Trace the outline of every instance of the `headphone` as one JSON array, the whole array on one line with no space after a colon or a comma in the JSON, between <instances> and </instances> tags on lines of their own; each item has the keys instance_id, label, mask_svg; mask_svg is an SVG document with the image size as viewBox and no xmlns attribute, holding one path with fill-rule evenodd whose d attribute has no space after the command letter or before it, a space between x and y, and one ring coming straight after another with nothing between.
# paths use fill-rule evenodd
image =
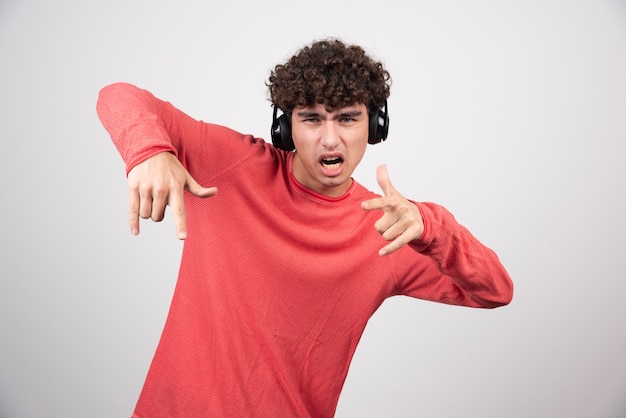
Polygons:
<instances>
[{"instance_id":1,"label":"headphone","mask_svg":"<svg viewBox=\"0 0 626 418\"><path fill-rule=\"evenodd\" d=\"M368 105L369 121L368 143L373 145L387 139L389 127L389 118L387 108L387 102L386 99L382 109L374 105ZM274 106L273 113L273 120L271 128L271 136L273 144L276 148L286 151L293 151L295 148L291 132L290 116L284 113L277 117L278 106Z\"/></svg>"}]
</instances>

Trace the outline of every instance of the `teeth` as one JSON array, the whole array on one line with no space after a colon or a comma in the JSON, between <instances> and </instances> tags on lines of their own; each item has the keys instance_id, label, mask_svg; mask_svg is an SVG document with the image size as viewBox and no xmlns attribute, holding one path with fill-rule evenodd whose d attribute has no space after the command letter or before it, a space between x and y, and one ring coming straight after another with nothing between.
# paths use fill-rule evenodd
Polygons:
<instances>
[{"instance_id":1,"label":"teeth","mask_svg":"<svg viewBox=\"0 0 626 418\"><path fill-rule=\"evenodd\" d=\"M337 168L341 165L342 161L340 158L323 158L322 160L322 164L329 168L333 169Z\"/></svg>"}]
</instances>

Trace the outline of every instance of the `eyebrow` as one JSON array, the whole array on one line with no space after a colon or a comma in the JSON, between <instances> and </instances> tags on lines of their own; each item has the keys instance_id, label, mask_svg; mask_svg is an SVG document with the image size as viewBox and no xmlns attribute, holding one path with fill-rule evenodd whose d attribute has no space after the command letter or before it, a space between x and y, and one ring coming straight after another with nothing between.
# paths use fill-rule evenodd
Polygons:
<instances>
[{"instance_id":1,"label":"eyebrow","mask_svg":"<svg viewBox=\"0 0 626 418\"><path fill-rule=\"evenodd\" d=\"M343 112L334 115L334 119L338 119L346 117L355 117L360 116L363 112L360 110L351 110ZM313 117L320 118L321 116L320 112L305 110L297 111L296 115L303 118L309 118Z\"/></svg>"}]
</instances>

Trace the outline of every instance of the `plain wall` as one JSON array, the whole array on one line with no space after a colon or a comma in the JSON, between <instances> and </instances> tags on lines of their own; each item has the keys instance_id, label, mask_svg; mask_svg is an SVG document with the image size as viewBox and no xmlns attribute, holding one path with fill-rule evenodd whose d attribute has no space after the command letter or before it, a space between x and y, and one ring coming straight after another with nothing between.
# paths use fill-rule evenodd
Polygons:
<instances>
[{"instance_id":1,"label":"plain wall","mask_svg":"<svg viewBox=\"0 0 626 418\"><path fill-rule=\"evenodd\" d=\"M8 418L111 418L131 415L161 332L176 279L181 247L169 216L162 224L143 223L140 237L131 237L127 223L127 193L123 164L96 116L95 105L99 88L114 81L127 81L148 89L193 116L267 138L272 116L264 84L271 68L314 39L336 36L360 45L386 63L393 79L389 110L391 121L389 140L369 148L355 178L376 192L375 167L386 162L394 186L409 198L443 204L484 243L496 251L517 285L513 304L497 310L473 310L399 297L388 300L371 320L358 349L339 404L337 417L612 417L626 417L626 275L623 268L626 250L626 3L617 0L327 1L304 2L113 0L94 2L74 0L0 0L0 136L2 140L0 227L0 416Z\"/></svg>"}]
</instances>

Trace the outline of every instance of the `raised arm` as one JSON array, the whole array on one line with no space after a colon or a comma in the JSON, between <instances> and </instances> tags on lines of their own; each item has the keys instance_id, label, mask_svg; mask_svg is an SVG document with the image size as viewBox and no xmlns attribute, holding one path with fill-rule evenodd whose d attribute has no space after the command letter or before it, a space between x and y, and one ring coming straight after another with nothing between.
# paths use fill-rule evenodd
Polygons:
<instances>
[{"instance_id":1,"label":"raised arm","mask_svg":"<svg viewBox=\"0 0 626 418\"><path fill-rule=\"evenodd\" d=\"M444 208L434 203L416 202L424 219L425 230L421 238L408 244L417 252L428 257L432 260L436 270L447 278L444 284L433 274L431 287L440 289L447 297L452 297L451 303L486 308L493 308L509 304L512 299L514 287L511 278L494 251L484 245L466 228L458 223L452 214ZM407 290L409 294L413 292L420 294L423 290L420 283L408 285Z\"/></svg>"},{"instance_id":2,"label":"raised arm","mask_svg":"<svg viewBox=\"0 0 626 418\"><path fill-rule=\"evenodd\" d=\"M164 217L166 206L170 206L176 228L177 238L183 239L187 238L186 214L184 204L183 191L187 191L201 198L214 196L218 190L214 187L205 188L199 185L177 158L178 148L172 139L171 128L161 115L168 104L155 98L151 93L126 83L116 83L102 89L97 102L97 113L126 164L128 177L129 207L129 225L132 234L137 235L140 230L139 218L150 219L159 223Z\"/></svg>"},{"instance_id":3,"label":"raised arm","mask_svg":"<svg viewBox=\"0 0 626 418\"><path fill-rule=\"evenodd\" d=\"M384 196L363 202L362 207L367 210L380 210L384 213L375 225L376 230L390 243L380 250L380 255L384 256L392 253L407 245L417 252L428 257L433 262L427 268L422 270L418 280L408 276L404 282L399 284L402 293L425 299L452 304L489 308L505 305L511 301L513 293L513 284L507 272L494 252L480 242L464 227L457 222L451 213L441 206L431 203L417 203L407 200L391 185L385 165L378 168L377 178Z\"/></svg>"},{"instance_id":4,"label":"raised arm","mask_svg":"<svg viewBox=\"0 0 626 418\"><path fill-rule=\"evenodd\" d=\"M177 155L178 151L171 134L167 131L163 115L167 103L156 98L149 92L128 83L114 83L101 89L97 100L96 109L99 118L125 163L127 173L136 165L151 156L160 152L168 151Z\"/></svg>"}]
</instances>

